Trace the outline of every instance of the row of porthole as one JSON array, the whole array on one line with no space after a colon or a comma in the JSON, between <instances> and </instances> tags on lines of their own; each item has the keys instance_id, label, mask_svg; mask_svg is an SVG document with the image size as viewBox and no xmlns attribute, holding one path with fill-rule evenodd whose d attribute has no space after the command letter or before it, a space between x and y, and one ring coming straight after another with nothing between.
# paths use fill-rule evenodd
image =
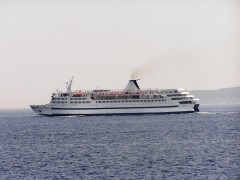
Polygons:
<instances>
[{"instance_id":1,"label":"row of porthole","mask_svg":"<svg viewBox=\"0 0 240 180\"><path fill-rule=\"evenodd\" d=\"M150 102L157 102L170 101L168 100L164 100L166 99L162 100L136 100L122 101L96 101L96 103L122 103L127 102L125 103L139 102L147 102L145 103Z\"/></svg>"},{"instance_id":2,"label":"row of porthole","mask_svg":"<svg viewBox=\"0 0 240 180\"><path fill-rule=\"evenodd\" d=\"M123 102L127 103L140 102L147 102L145 103L154 102L165 102L170 100L132 100L132 101L130 100L128 101L96 101L96 103L125 103ZM91 101L74 101L76 102L71 101L70 103L91 103ZM65 104L69 102L65 101L52 101L52 103L65 103Z\"/></svg>"},{"instance_id":3,"label":"row of porthole","mask_svg":"<svg viewBox=\"0 0 240 180\"><path fill-rule=\"evenodd\" d=\"M67 98L52 98L52 100L67 100Z\"/></svg>"},{"instance_id":4,"label":"row of porthole","mask_svg":"<svg viewBox=\"0 0 240 180\"><path fill-rule=\"evenodd\" d=\"M142 105L146 105L144 104L114 104L117 105L125 105L123 106L130 105L139 105L137 106ZM81 106L98 106L100 105L95 105L93 104L89 105L85 105L81 104ZM64 104L64 106L78 106L76 105L70 105ZM174 104L172 103L163 103L166 104ZM104 106L104 104L100 104L103 106ZM54 105L52 106L56 106L58 105Z\"/></svg>"}]
</instances>

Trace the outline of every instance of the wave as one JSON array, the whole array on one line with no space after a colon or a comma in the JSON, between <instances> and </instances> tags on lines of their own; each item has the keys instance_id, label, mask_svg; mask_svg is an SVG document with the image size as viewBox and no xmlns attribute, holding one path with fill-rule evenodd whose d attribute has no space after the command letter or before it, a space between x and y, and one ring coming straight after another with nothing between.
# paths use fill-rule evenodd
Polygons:
<instances>
[{"instance_id":1,"label":"wave","mask_svg":"<svg viewBox=\"0 0 240 180\"><path fill-rule=\"evenodd\" d=\"M197 114L205 114L203 115L207 114L206 115L212 114L210 115L214 114L218 114L215 112L197 112Z\"/></svg>"},{"instance_id":2,"label":"wave","mask_svg":"<svg viewBox=\"0 0 240 180\"><path fill-rule=\"evenodd\" d=\"M197 112L197 114L210 115L223 114L221 115L235 114L239 114L240 112L234 111L232 112Z\"/></svg>"},{"instance_id":3,"label":"wave","mask_svg":"<svg viewBox=\"0 0 240 180\"><path fill-rule=\"evenodd\" d=\"M217 114L239 114L240 112L220 112Z\"/></svg>"},{"instance_id":4,"label":"wave","mask_svg":"<svg viewBox=\"0 0 240 180\"><path fill-rule=\"evenodd\" d=\"M15 118L20 117L36 117L38 115L33 115L35 114L31 115L0 115L0 117L4 117L2 118L9 117L17 117Z\"/></svg>"}]
</instances>

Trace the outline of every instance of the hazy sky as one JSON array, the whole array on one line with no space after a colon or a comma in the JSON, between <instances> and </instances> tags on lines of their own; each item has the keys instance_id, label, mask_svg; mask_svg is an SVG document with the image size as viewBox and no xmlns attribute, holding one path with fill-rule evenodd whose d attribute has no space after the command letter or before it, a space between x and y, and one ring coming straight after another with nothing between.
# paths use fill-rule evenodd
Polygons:
<instances>
[{"instance_id":1,"label":"hazy sky","mask_svg":"<svg viewBox=\"0 0 240 180\"><path fill-rule=\"evenodd\" d=\"M141 87L164 88L207 89L216 89L226 87L240 86L240 0L120 0L95 0L10 0L0 0L0 108L9 108L26 107L30 104L43 104L48 103L52 92L59 88L65 90L65 83L72 75L76 75L73 89L111 88L124 88L133 71L142 79L140 83Z\"/></svg>"}]
</instances>

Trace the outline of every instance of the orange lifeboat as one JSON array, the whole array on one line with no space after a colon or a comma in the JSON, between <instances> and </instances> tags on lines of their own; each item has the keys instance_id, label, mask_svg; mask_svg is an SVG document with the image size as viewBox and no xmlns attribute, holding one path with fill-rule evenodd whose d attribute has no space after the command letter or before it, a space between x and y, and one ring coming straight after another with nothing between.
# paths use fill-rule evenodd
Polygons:
<instances>
[{"instance_id":1,"label":"orange lifeboat","mask_svg":"<svg viewBox=\"0 0 240 180\"><path fill-rule=\"evenodd\" d=\"M75 92L73 95L73 97L80 97L84 95L82 92Z\"/></svg>"}]
</instances>

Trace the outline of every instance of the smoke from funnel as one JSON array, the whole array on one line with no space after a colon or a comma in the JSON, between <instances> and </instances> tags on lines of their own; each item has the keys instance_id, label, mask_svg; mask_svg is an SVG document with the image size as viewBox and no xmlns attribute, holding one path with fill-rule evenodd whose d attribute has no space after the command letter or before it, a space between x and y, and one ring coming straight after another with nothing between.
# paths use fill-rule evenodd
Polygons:
<instances>
[{"instance_id":1,"label":"smoke from funnel","mask_svg":"<svg viewBox=\"0 0 240 180\"><path fill-rule=\"evenodd\" d=\"M130 78L133 80L138 79L146 79L148 77L155 76L156 71L157 73L158 66L159 66L157 62L149 62L145 63L142 67L136 68L133 70Z\"/></svg>"},{"instance_id":2,"label":"smoke from funnel","mask_svg":"<svg viewBox=\"0 0 240 180\"><path fill-rule=\"evenodd\" d=\"M141 79L142 75L143 77L144 71L145 70L143 70L139 68L140 69L134 69L131 75L130 79L133 80L137 79Z\"/></svg>"}]
</instances>

